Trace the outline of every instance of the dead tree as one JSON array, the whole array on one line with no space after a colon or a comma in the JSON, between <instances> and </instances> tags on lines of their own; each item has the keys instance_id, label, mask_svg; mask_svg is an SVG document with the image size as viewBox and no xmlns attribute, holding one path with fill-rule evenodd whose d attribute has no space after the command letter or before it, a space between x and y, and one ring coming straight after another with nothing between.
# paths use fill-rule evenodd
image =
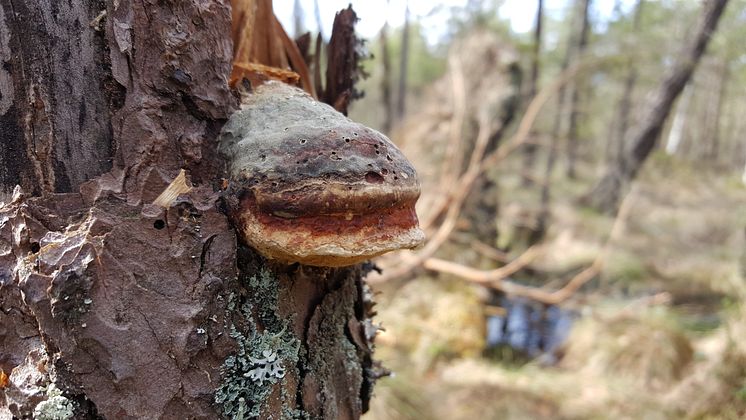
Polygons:
<instances>
[{"instance_id":1,"label":"dead tree","mask_svg":"<svg viewBox=\"0 0 746 420\"><path fill-rule=\"evenodd\" d=\"M335 268L273 262L237 242L235 230L222 210L221 198L228 174L216 144L222 126L239 104L227 83L232 70L231 7L224 1L179 2L16 0L0 3L0 134L0 187L6 195L0 214L0 371L0 418L40 418L51 408L75 418L312 418L358 418L367 406L378 371L372 360L371 300L362 279L367 269L364 265Z\"/></svg>"},{"instance_id":2,"label":"dead tree","mask_svg":"<svg viewBox=\"0 0 746 420\"><path fill-rule=\"evenodd\" d=\"M598 183L580 200L584 203L604 212L616 212L620 198L630 181L634 179L645 161L657 143L664 123L671 110L672 105L689 80L703 54L728 0L710 0L705 3L699 20L693 31L694 36L676 64L669 70L647 106L644 120L632 131L623 155L610 165Z\"/></svg>"}]
</instances>

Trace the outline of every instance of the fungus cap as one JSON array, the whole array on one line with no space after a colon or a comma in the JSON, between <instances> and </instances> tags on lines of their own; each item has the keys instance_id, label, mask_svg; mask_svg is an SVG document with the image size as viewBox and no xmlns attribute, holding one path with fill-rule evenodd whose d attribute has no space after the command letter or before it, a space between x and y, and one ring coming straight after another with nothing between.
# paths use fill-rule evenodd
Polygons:
<instances>
[{"instance_id":1,"label":"fungus cap","mask_svg":"<svg viewBox=\"0 0 746 420\"><path fill-rule=\"evenodd\" d=\"M380 133L350 120L329 106L315 100L300 89L278 82L269 82L260 86L245 99L241 109L232 115L224 127L220 140L220 151L226 157L231 180L227 196L229 213L243 240L268 258L320 266L341 266L350 265L390 251L418 247L424 240L424 233L419 229L415 206L420 190L415 170L395 145Z\"/></svg>"}]
</instances>

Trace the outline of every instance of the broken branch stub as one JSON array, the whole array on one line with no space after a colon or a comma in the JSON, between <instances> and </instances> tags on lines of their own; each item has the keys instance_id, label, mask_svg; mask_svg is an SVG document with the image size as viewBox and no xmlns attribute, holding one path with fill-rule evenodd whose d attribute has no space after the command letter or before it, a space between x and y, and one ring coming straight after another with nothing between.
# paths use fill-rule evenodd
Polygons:
<instances>
[{"instance_id":1,"label":"broken branch stub","mask_svg":"<svg viewBox=\"0 0 746 420\"><path fill-rule=\"evenodd\" d=\"M424 240L424 233L419 229L415 206L420 190L415 170L396 146L380 133L350 120L329 106L315 100L300 89L278 82L270 82L260 86L246 98L241 110L233 114L222 131L219 148L227 160L231 182L225 197L230 216L244 241L268 258L317 266L347 266L396 249L409 249L419 246Z\"/></svg>"}]
</instances>

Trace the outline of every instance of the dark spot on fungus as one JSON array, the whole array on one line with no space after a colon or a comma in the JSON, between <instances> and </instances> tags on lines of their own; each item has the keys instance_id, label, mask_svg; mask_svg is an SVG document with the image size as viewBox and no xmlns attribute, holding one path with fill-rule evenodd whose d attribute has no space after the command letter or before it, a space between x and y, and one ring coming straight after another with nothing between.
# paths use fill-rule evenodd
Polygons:
<instances>
[{"instance_id":1,"label":"dark spot on fungus","mask_svg":"<svg viewBox=\"0 0 746 420\"><path fill-rule=\"evenodd\" d=\"M39 252L40 250L40 244L37 242L33 242L30 244L31 252L35 254Z\"/></svg>"},{"instance_id":2,"label":"dark spot on fungus","mask_svg":"<svg viewBox=\"0 0 746 420\"><path fill-rule=\"evenodd\" d=\"M372 183L379 184L384 182L384 180L383 176L375 172L367 172L365 176L365 180L370 183Z\"/></svg>"},{"instance_id":3,"label":"dark spot on fungus","mask_svg":"<svg viewBox=\"0 0 746 420\"><path fill-rule=\"evenodd\" d=\"M161 219L158 219L154 221L153 226L155 229L160 230L164 228L165 226L165 221Z\"/></svg>"},{"instance_id":4,"label":"dark spot on fungus","mask_svg":"<svg viewBox=\"0 0 746 420\"><path fill-rule=\"evenodd\" d=\"M381 170L381 174L383 175L387 175L388 173L388 169L384 168Z\"/></svg>"},{"instance_id":5,"label":"dark spot on fungus","mask_svg":"<svg viewBox=\"0 0 746 420\"><path fill-rule=\"evenodd\" d=\"M306 139L300 139L300 144L304 144L308 141Z\"/></svg>"}]
</instances>

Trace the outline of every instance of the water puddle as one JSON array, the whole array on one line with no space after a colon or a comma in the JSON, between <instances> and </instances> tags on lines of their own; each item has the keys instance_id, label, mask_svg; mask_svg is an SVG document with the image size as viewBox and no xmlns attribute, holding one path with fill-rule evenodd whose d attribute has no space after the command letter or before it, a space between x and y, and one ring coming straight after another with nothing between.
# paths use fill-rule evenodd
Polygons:
<instances>
[{"instance_id":1,"label":"water puddle","mask_svg":"<svg viewBox=\"0 0 746 420\"><path fill-rule=\"evenodd\" d=\"M558 358L557 354L560 347L569 336L576 314L572 311L555 306L542 304L523 298L507 298L503 297L498 299L499 306L504 309L504 314L488 316L486 322L486 354L490 357L513 362L537 359L546 364L554 364Z\"/></svg>"}]
</instances>

